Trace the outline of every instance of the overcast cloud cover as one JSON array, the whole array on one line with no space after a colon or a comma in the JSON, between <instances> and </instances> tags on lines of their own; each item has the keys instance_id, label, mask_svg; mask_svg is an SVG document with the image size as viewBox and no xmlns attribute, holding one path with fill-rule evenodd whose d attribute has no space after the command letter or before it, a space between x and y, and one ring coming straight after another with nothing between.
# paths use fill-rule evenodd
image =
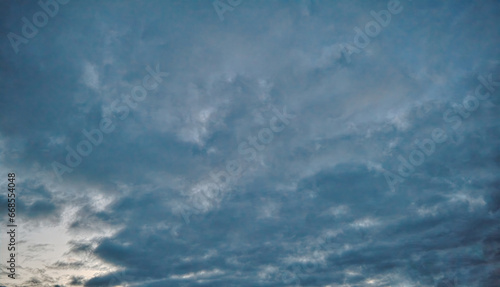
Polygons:
<instances>
[{"instance_id":1,"label":"overcast cloud cover","mask_svg":"<svg viewBox=\"0 0 500 287\"><path fill-rule=\"evenodd\" d=\"M22 37L23 17L32 22L34 13L43 11L36 1L0 1L0 105L1 261L0 286L488 286L500 286L500 116L500 1L419 1L401 0L387 25L364 47L356 46L355 35L374 19L370 12L387 11L389 1L249 1L152 1L92 1L74 0L58 5L58 11L37 34L14 48L7 35L12 32ZM16 172L19 222L18 277L14 281L6 276L7 174L11 172ZM102 142L72 167L67 164L68 148L75 150L86 137L82 131L98 130L104 118L110 133L102 133ZM148 91L140 100L129 100L131 91Z\"/></svg>"}]
</instances>

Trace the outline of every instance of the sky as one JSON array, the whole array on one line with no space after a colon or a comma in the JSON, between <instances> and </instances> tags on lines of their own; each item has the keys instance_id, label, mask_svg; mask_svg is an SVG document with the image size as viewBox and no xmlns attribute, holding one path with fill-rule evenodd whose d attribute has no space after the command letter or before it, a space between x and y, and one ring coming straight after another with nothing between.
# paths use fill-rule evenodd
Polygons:
<instances>
[{"instance_id":1,"label":"sky","mask_svg":"<svg viewBox=\"0 0 500 287\"><path fill-rule=\"evenodd\" d=\"M0 286L345 286L500 286L500 17L500 2L491 0L273 1L227 0L180 1L6 0L0 2L0 186ZM8 175L15 172L16 196L16 279L8 277Z\"/></svg>"}]
</instances>

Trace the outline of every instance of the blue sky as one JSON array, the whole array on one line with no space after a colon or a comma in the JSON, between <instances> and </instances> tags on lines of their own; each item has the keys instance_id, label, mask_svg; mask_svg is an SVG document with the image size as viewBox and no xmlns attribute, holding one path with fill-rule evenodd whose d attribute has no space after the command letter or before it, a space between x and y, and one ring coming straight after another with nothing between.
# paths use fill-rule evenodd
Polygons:
<instances>
[{"instance_id":1,"label":"blue sky","mask_svg":"<svg viewBox=\"0 0 500 287\"><path fill-rule=\"evenodd\" d=\"M7 173L16 172L18 191L18 279L9 279L5 270L6 252L7 192L1 193L1 286L488 286L500 286L500 175L500 66L500 2L491 0L471 1L249 1L51 1L47 12L35 1L1 1L0 6L0 93L0 183L7 186Z\"/></svg>"}]
</instances>

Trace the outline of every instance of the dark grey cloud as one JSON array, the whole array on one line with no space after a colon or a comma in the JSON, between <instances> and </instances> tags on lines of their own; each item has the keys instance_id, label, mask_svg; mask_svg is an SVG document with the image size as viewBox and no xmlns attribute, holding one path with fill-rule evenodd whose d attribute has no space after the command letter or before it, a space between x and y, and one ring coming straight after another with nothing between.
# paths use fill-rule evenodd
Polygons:
<instances>
[{"instance_id":1,"label":"dark grey cloud","mask_svg":"<svg viewBox=\"0 0 500 287\"><path fill-rule=\"evenodd\" d=\"M72 275L71 280L68 284L72 286L79 286L83 285L83 277L81 276L73 276Z\"/></svg>"},{"instance_id":2,"label":"dark grey cloud","mask_svg":"<svg viewBox=\"0 0 500 287\"><path fill-rule=\"evenodd\" d=\"M11 32L22 35L23 16L29 19L42 8L32 1L1 2L0 29L5 40L0 43L0 169L5 173L16 171L18 189L16 203L27 234L25 259L28 273L20 284L44 286L111 286L125 283L140 286L359 286L415 285L420 286L497 286L500 252L498 175L500 159L498 113L500 81L497 1L399 1L403 11L391 14L390 23L364 47L346 57L346 47L355 45L357 30L374 20L371 11L387 10L389 1L244 1L225 12L222 22L211 1L187 1L109 2L73 0L60 5L56 16L15 53L6 35ZM109 118L116 129L103 135L102 142L59 180L53 169L54 162L67 165L68 147L75 150L86 137L83 131L96 130L104 118ZM115 103L124 109L128 96L148 74L148 66L169 74L141 101L133 101L122 120ZM295 115L266 145L259 137L276 115L275 109ZM244 166L244 171L225 185L219 182L231 161ZM243 142L256 153L251 159L240 150ZM436 128L446 140L434 141ZM478 95L477 89L491 94L487 100ZM228 6L238 1L218 0ZM7 213L6 205L0 205L0 213ZM58 237L47 242L48 233ZM398 181L388 183L388 174Z\"/></svg>"}]
</instances>

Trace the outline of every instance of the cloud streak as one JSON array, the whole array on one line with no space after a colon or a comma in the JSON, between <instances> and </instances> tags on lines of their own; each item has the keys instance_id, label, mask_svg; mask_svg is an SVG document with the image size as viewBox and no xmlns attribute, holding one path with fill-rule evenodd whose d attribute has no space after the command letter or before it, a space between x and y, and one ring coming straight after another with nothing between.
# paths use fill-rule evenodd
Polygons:
<instances>
[{"instance_id":1,"label":"cloud streak","mask_svg":"<svg viewBox=\"0 0 500 287\"><path fill-rule=\"evenodd\" d=\"M7 35L12 32L22 36L22 17L29 19L42 8L36 3L17 1L0 3L0 27L4 36L0 51L0 174L16 173L16 210L19 222L19 278L12 282L2 268L0 286L479 286L498 286L500 192L499 188L500 144L498 75L500 50L498 17L500 5L494 1L302 1L218 1L234 8L220 11L225 21L221 21L212 1L157 1L117 3L90 0L59 4L57 14L16 53ZM0 236L0 262L6 262L5 233ZM7 206L0 203L0 214L7 214ZM7 193L1 193L0 201L7 202ZM363 33L370 43L363 46Z\"/></svg>"}]
</instances>

